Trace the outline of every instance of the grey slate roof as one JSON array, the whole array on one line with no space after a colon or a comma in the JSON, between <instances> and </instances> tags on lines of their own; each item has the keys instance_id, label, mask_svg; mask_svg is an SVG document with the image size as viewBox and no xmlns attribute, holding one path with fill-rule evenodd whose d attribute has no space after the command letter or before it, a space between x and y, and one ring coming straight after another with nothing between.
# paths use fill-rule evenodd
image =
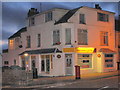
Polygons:
<instances>
[{"instance_id":1,"label":"grey slate roof","mask_svg":"<svg viewBox=\"0 0 120 90\"><path fill-rule=\"evenodd\" d=\"M54 52L59 53L57 52L61 53L63 51L61 51L56 48L46 48L48 49L43 49L31 50L25 51L18 55L24 55L25 53L32 54L41 54L52 53L56 53Z\"/></svg>"},{"instance_id":2,"label":"grey slate roof","mask_svg":"<svg viewBox=\"0 0 120 90\"><path fill-rule=\"evenodd\" d=\"M17 37L20 37L21 33L27 31L27 30L26 27L22 28L18 31L8 38L9 39Z\"/></svg>"},{"instance_id":3,"label":"grey slate roof","mask_svg":"<svg viewBox=\"0 0 120 90\"><path fill-rule=\"evenodd\" d=\"M75 12L79 9L83 7L78 7L80 8L77 8L70 10L60 19L56 22L55 21L55 25L60 23L64 23L67 22L68 19L74 14L75 14Z\"/></svg>"}]
</instances>

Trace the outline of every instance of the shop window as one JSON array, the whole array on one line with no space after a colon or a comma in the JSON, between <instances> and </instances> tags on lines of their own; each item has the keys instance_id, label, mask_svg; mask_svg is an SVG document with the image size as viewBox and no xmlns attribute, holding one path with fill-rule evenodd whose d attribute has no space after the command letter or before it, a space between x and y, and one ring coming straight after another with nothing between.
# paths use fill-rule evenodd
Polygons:
<instances>
[{"instance_id":1,"label":"shop window","mask_svg":"<svg viewBox=\"0 0 120 90\"><path fill-rule=\"evenodd\" d=\"M78 29L78 45L88 45L88 35L87 30L82 29Z\"/></svg>"},{"instance_id":2,"label":"shop window","mask_svg":"<svg viewBox=\"0 0 120 90\"><path fill-rule=\"evenodd\" d=\"M79 17L79 23L81 24L85 24L85 14L80 14Z\"/></svg>"},{"instance_id":3,"label":"shop window","mask_svg":"<svg viewBox=\"0 0 120 90\"><path fill-rule=\"evenodd\" d=\"M83 54L83 57L89 57L91 55L87 54Z\"/></svg>"},{"instance_id":4,"label":"shop window","mask_svg":"<svg viewBox=\"0 0 120 90\"><path fill-rule=\"evenodd\" d=\"M81 68L92 68L92 54L78 54L78 66L79 64Z\"/></svg>"},{"instance_id":5,"label":"shop window","mask_svg":"<svg viewBox=\"0 0 120 90\"><path fill-rule=\"evenodd\" d=\"M9 61L4 61L4 64L8 65L9 63Z\"/></svg>"},{"instance_id":6,"label":"shop window","mask_svg":"<svg viewBox=\"0 0 120 90\"><path fill-rule=\"evenodd\" d=\"M45 63L43 59L41 62L41 71L45 71Z\"/></svg>"},{"instance_id":7,"label":"shop window","mask_svg":"<svg viewBox=\"0 0 120 90\"><path fill-rule=\"evenodd\" d=\"M108 32L101 31L100 34L100 44L103 45L108 46Z\"/></svg>"},{"instance_id":8,"label":"shop window","mask_svg":"<svg viewBox=\"0 0 120 90\"><path fill-rule=\"evenodd\" d=\"M107 67L113 67L113 59L106 59L105 62L105 67L109 68Z\"/></svg>"},{"instance_id":9,"label":"shop window","mask_svg":"<svg viewBox=\"0 0 120 90\"><path fill-rule=\"evenodd\" d=\"M66 28L65 33L66 40L65 38L66 42L65 44L67 45L71 44L71 29L70 28Z\"/></svg>"},{"instance_id":10,"label":"shop window","mask_svg":"<svg viewBox=\"0 0 120 90\"><path fill-rule=\"evenodd\" d=\"M53 17L52 12L49 12L45 14L45 22L47 22L52 20L52 15Z\"/></svg>"},{"instance_id":11,"label":"shop window","mask_svg":"<svg viewBox=\"0 0 120 90\"><path fill-rule=\"evenodd\" d=\"M113 57L113 54L105 54L105 57Z\"/></svg>"},{"instance_id":12,"label":"shop window","mask_svg":"<svg viewBox=\"0 0 120 90\"><path fill-rule=\"evenodd\" d=\"M54 32L53 30L53 45L59 45L60 43L60 31L59 30L55 30Z\"/></svg>"},{"instance_id":13,"label":"shop window","mask_svg":"<svg viewBox=\"0 0 120 90\"><path fill-rule=\"evenodd\" d=\"M107 14L102 13L98 13L98 21L102 21L107 22L109 21L109 15Z\"/></svg>"}]
</instances>

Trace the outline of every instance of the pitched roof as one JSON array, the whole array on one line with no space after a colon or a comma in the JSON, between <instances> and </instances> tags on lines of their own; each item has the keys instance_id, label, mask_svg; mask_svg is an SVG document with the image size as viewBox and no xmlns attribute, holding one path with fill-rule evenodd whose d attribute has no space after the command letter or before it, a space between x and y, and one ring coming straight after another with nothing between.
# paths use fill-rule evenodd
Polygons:
<instances>
[{"instance_id":1,"label":"pitched roof","mask_svg":"<svg viewBox=\"0 0 120 90\"><path fill-rule=\"evenodd\" d=\"M46 48L48 49L43 49L31 50L25 51L18 55L24 55L25 53L32 54L41 54L52 53L56 53L54 52L59 53L57 52L61 53L63 51L61 51L56 48Z\"/></svg>"},{"instance_id":2,"label":"pitched roof","mask_svg":"<svg viewBox=\"0 0 120 90\"><path fill-rule=\"evenodd\" d=\"M18 37L22 34L20 33L27 31L26 27L25 27L23 28L22 28L18 31L8 38L9 39L13 38Z\"/></svg>"},{"instance_id":3,"label":"pitched roof","mask_svg":"<svg viewBox=\"0 0 120 90\"><path fill-rule=\"evenodd\" d=\"M83 7L78 7L80 8L77 8L70 10L60 19L56 22L54 23L56 24L68 22L66 21L79 9Z\"/></svg>"},{"instance_id":4,"label":"pitched roof","mask_svg":"<svg viewBox=\"0 0 120 90\"><path fill-rule=\"evenodd\" d=\"M98 51L105 53L116 53L116 52L110 49L106 48L102 48Z\"/></svg>"}]
</instances>

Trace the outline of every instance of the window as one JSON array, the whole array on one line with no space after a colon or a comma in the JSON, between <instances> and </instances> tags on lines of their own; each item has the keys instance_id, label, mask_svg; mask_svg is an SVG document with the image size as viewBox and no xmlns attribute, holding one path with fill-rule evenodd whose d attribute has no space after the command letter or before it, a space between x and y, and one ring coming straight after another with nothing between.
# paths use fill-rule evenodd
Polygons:
<instances>
[{"instance_id":1,"label":"window","mask_svg":"<svg viewBox=\"0 0 120 90\"><path fill-rule=\"evenodd\" d=\"M27 36L27 47L25 48L30 48L31 46L31 37L29 36Z\"/></svg>"},{"instance_id":2,"label":"window","mask_svg":"<svg viewBox=\"0 0 120 90\"><path fill-rule=\"evenodd\" d=\"M113 54L105 54L105 57L113 57Z\"/></svg>"},{"instance_id":3,"label":"window","mask_svg":"<svg viewBox=\"0 0 120 90\"><path fill-rule=\"evenodd\" d=\"M87 30L78 29L78 45L87 45L88 43L88 41Z\"/></svg>"},{"instance_id":4,"label":"window","mask_svg":"<svg viewBox=\"0 0 120 90\"><path fill-rule=\"evenodd\" d=\"M47 22L52 20L52 12L49 12L45 14L45 22Z\"/></svg>"},{"instance_id":5,"label":"window","mask_svg":"<svg viewBox=\"0 0 120 90\"><path fill-rule=\"evenodd\" d=\"M66 62L66 67L71 67L72 65L72 54L65 54Z\"/></svg>"},{"instance_id":6,"label":"window","mask_svg":"<svg viewBox=\"0 0 120 90\"><path fill-rule=\"evenodd\" d=\"M107 47L108 43L108 32L101 31L100 34L100 38L101 42L100 40L101 45L106 45Z\"/></svg>"},{"instance_id":7,"label":"window","mask_svg":"<svg viewBox=\"0 0 120 90\"><path fill-rule=\"evenodd\" d=\"M108 14L98 13L98 21L102 21L107 22L109 21L109 17Z\"/></svg>"},{"instance_id":8,"label":"window","mask_svg":"<svg viewBox=\"0 0 120 90\"><path fill-rule=\"evenodd\" d=\"M45 71L45 63L43 59L41 62L41 71Z\"/></svg>"},{"instance_id":9,"label":"window","mask_svg":"<svg viewBox=\"0 0 120 90\"><path fill-rule=\"evenodd\" d=\"M78 66L79 64L81 68L92 68L92 54L78 54Z\"/></svg>"},{"instance_id":10,"label":"window","mask_svg":"<svg viewBox=\"0 0 120 90\"><path fill-rule=\"evenodd\" d=\"M10 49L14 49L14 40L12 39L13 40L9 40L9 47Z\"/></svg>"},{"instance_id":11,"label":"window","mask_svg":"<svg viewBox=\"0 0 120 90\"><path fill-rule=\"evenodd\" d=\"M65 33L66 37L65 35L66 39L65 38L66 41L66 45L72 44L71 43L71 29L70 28L66 28Z\"/></svg>"},{"instance_id":12,"label":"window","mask_svg":"<svg viewBox=\"0 0 120 90\"><path fill-rule=\"evenodd\" d=\"M52 70L53 68L52 55L41 55L41 60L42 58L41 63L41 71L45 72L49 74L51 68Z\"/></svg>"},{"instance_id":13,"label":"window","mask_svg":"<svg viewBox=\"0 0 120 90\"><path fill-rule=\"evenodd\" d=\"M105 67L110 68L108 67L113 67L113 59L106 59L105 62Z\"/></svg>"},{"instance_id":14,"label":"window","mask_svg":"<svg viewBox=\"0 0 120 90\"><path fill-rule=\"evenodd\" d=\"M85 14L80 14L79 17L79 23L81 24L85 24Z\"/></svg>"},{"instance_id":15,"label":"window","mask_svg":"<svg viewBox=\"0 0 120 90\"><path fill-rule=\"evenodd\" d=\"M4 61L4 64L8 65L10 63L8 61Z\"/></svg>"},{"instance_id":16,"label":"window","mask_svg":"<svg viewBox=\"0 0 120 90\"><path fill-rule=\"evenodd\" d=\"M14 60L14 65L16 65L16 60Z\"/></svg>"},{"instance_id":17,"label":"window","mask_svg":"<svg viewBox=\"0 0 120 90\"><path fill-rule=\"evenodd\" d=\"M41 36L42 35L38 34L38 47L42 46L41 45Z\"/></svg>"},{"instance_id":18,"label":"window","mask_svg":"<svg viewBox=\"0 0 120 90\"><path fill-rule=\"evenodd\" d=\"M54 32L53 30L53 45L59 45L60 43L60 31L59 30L55 30Z\"/></svg>"},{"instance_id":19,"label":"window","mask_svg":"<svg viewBox=\"0 0 120 90\"><path fill-rule=\"evenodd\" d=\"M33 17L29 19L29 26L31 26L35 25L35 18Z\"/></svg>"}]
</instances>

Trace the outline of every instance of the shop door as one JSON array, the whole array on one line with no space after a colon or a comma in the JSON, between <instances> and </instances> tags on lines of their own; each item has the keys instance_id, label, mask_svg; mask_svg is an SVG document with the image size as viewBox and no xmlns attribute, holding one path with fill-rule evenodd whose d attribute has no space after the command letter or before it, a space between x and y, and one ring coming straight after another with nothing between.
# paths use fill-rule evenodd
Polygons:
<instances>
[{"instance_id":1,"label":"shop door","mask_svg":"<svg viewBox=\"0 0 120 90\"><path fill-rule=\"evenodd\" d=\"M72 54L65 54L66 67L66 75L72 75L73 73L72 74L73 70L72 58Z\"/></svg>"}]
</instances>

